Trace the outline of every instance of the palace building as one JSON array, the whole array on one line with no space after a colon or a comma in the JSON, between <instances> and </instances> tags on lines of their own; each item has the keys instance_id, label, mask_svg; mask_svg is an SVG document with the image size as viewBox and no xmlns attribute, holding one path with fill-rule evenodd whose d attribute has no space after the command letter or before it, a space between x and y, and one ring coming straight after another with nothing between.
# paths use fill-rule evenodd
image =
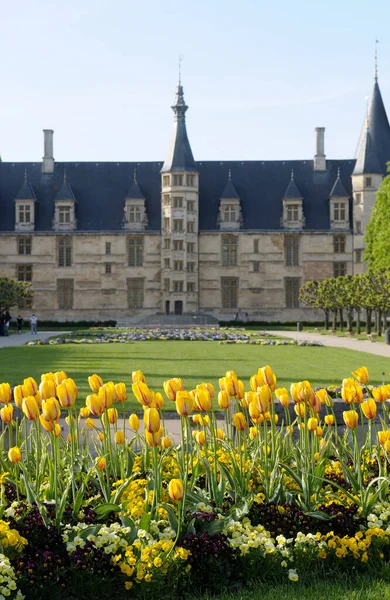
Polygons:
<instances>
[{"instance_id":1,"label":"palace building","mask_svg":"<svg viewBox=\"0 0 390 600\"><path fill-rule=\"evenodd\" d=\"M365 229L390 157L390 128L376 74L356 158L333 160L324 155L324 127L316 128L315 156L311 159L296 161L195 161L186 130L186 105L180 80L176 91L173 138L165 162L71 162L61 163L54 160L52 130L44 130L44 156L42 162L14 163L0 162L0 276L32 282L34 293L32 304L20 308L21 314L27 316L33 311L42 319L69 320L95 320L116 319L118 323L137 324L162 314L211 315L224 321L237 316L260 321L288 321L315 318L315 312L298 304L299 287L308 280L362 272Z\"/></svg>"}]
</instances>

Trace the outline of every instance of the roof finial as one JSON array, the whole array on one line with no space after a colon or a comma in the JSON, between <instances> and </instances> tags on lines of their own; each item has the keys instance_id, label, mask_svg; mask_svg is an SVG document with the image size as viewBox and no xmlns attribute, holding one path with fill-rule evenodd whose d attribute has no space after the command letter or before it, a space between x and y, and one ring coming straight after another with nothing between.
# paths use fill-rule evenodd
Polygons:
<instances>
[{"instance_id":1,"label":"roof finial","mask_svg":"<svg viewBox=\"0 0 390 600\"><path fill-rule=\"evenodd\" d=\"M25 167L24 180L24 184L27 184L27 167Z\"/></svg>"},{"instance_id":2,"label":"roof finial","mask_svg":"<svg viewBox=\"0 0 390 600\"><path fill-rule=\"evenodd\" d=\"M294 169L291 169L291 181L295 180L294 179Z\"/></svg>"},{"instance_id":3,"label":"roof finial","mask_svg":"<svg viewBox=\"0 0 390 600\"><path fill-rule=\"evenodd\" d=\"M379 42L379 41L377 38L375 41L375 58L374 75L374 79L377 83L378 77L377 57L377 46Z\"/></svg>"},{"instance_id":4,"label":"roof finial","mask_svg":"<svg viewBox=\"0 0 390 600\"><path fill-rule=\"evenodd\" d=\"M64 179L63 183L66 184L67 184L67 178L66 165L64 168Z\"/></svg>"},{"instance_id":5,"label":"roof finial","mask_svg":"<svg viewBox=\"0 0 390 600\"><path fill-rule=\"evenodd\" d=\"M230 182L231 180L231 170L229 167L228 178Z\"/></svg>"},{"instance_id":6,"label":"roof finial","mask_svg":"<svg viewBox=\"0 0 390 600\"><path fill-rule=\"evenodd\" d=\"M183 60L184 56L179 54L179 65L178 63L179 69L179 87L181 84L181 64Z\"/></svg>"}]
</instances>

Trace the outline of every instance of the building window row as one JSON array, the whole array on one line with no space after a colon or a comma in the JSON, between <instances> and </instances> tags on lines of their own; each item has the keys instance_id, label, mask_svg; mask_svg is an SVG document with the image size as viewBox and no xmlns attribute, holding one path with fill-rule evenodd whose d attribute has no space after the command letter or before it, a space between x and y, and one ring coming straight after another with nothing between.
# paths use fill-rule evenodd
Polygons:
<instances>
[{"instance_id":1,"label":"building window row","mask_svg":"<svg viewBox=\"0 0 390 600\"><path fill-rule=\"evenodd\" d=\"M174 174L172 175L163 175L163 187L169 187L172 181L172 186L181 186L185 185L188 187L196 187L196 179L195 175L189 174L185 175L179 174Z\"/></svg>"},{"instance_id":2,"label":"building window row","mask_svg":"<svg viewBox=\"0 0 390 600\"><path fill-rule=\"evenodd\" d=\"M223 266L237 266L237 238L233 236L224 236L222 239L222 262Z\"/></svg>"},{"instance_id":3,"label":"building window row","mask_svg":"<svg viewBox=\"0 0 390 600\"><path fill-rule=\"evenodd\" d=\"M299 266L299 236L285 236L285 266Z\"/></svg>"},{"instance_id":4,"label":"building window row","mask_svg":"<svg viewBox=\"0 0 390 600\"><path fill-rule=\"evenodd\" d=\"M333 275L334 277L338 277L343 276L347 274L347 263L345 262L334 262L333 265Z\"/></svg>"}]
</instances>

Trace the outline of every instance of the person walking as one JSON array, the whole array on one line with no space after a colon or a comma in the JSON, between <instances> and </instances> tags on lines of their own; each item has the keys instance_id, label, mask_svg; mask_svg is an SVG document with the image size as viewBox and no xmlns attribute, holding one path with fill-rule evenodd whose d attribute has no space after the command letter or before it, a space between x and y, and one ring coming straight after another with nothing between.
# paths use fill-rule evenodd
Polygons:
<instances>
[{"instance_id":1,"label":"person walking","mask_svg":"<svg viewBox=\"0 0 390 600\"><path fill-rule=\"evenodd\" d=\"M23 324L24 324L23 318L19 315L18 314L17 321L17 326L18 334L21 335L22 331Z\"/></svg>"},{"instance_id":2,"label":"person walking","mask_svg":"<svg viewBox=\"0 0 390 600\"><path fill-rule=\"evenodd\" d=\"M37 318L35 314L33 313L30 319L31 331L31 335L36 334L37 334Z\"/></svg>"},{"instance_id":3,"label":"person walking","mask_svg":"<svg viewBox=\"0 0 390 600\"><path fill-rule=\"evenodd\" d=\"M8 311L7 311L4 318L5 318L4 329L4 335L7 336L9 335L9 327L11 320L11 316Z\"/></svg>"}]
</instances>

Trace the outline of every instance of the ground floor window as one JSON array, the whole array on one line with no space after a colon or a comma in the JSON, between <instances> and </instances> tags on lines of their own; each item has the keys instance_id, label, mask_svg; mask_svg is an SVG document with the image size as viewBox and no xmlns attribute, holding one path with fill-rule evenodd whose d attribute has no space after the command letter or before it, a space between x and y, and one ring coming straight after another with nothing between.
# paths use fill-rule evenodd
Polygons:
<instances>
[{"instance_id":1,"label":"ground floor window","mask_svg":"<svg viewBox=\"0 0 390 600\"><path fill-rule=\"evenodd\" d=\"M128 307L136 309L143 307L144 297L144 278L132 278L127 280L128 294Z\"/></svg>"},{"instance_id":2,"label":"ground floor window","mask_svg":"<svg viewBox=\"0 0 390 600\"><path fill-rule=\"evenodd\" d=\"M221 278L222 302L222 308L237 308L238 302L238 288L239 282L238 278Z\"/></svg>"},{"instance_id":3,"label":"ground floor window","mask_svg":"<svg viewBox=\"0 0 390 600\"><path fill-rule=\"evenodd\" d=\"M73 309L73 301L74 283L73 279L57 279L57 293L58 307L61 309Z\"/></svg>"},{"instance_id":4,"label":"ground floor window","mask_svg":"<svg viewBox=\"0 0 390 600\"><path fill-rule=\"evenodd\" d=\"M299 308L299 300L300 278L285 278L285 284L286 306L288 308Z\"/></svg>"}]
</instances>

